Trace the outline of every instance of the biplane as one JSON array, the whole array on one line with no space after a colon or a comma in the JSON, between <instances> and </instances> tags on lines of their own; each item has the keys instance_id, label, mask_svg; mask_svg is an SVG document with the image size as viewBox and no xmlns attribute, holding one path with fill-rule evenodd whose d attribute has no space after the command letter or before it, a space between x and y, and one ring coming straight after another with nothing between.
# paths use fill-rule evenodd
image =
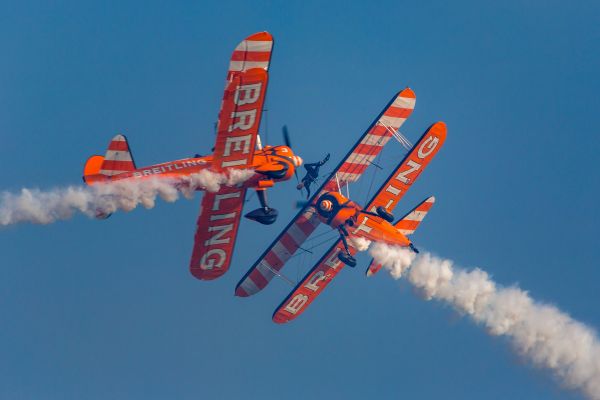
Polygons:
<instances>
[{"instance_id":1,"label":"biplane","mask_svg":"<svg viewBox=\"0 0 600 400\"><path fill-rule=\"evenodd\" d=\"M248 169L255 171L250 178L237 186L222 186L218 192L204 192L197 224L190 266L191 273L199 279L206 280L214 279L224 274L230 265L241 214L247 189L255 189L261 207L249 213L245 217L263 224L271 224L276 220L278 212L267 204L266 189L274 186L276 182L288 180L302 163L302 159L291 150L288 134L284 135L286 145L262 147L258 133L268 81L268 73L273 46L273 36L267 32L259 32L248 37L238 44L231 56L216 131L216 140L212 155L198 156L137 168L125 135L117 135L112 139L104 156L96 155L89 158L85 164L83 179L89 185L128 180L167 179L172 181L207 170L227 175L233 169ZM110 215L98 213L97 218L106 218Z\"/></svg>"},{"instance_id":2,"label":"biplane","mask_svg":"<svg viewBox=\"0 0 600 400\"><path fill-rule=\"evenodd\" d=\"M397 204L442 146L446 137L446 124L438 122L429 127L416 144L411 149L364 208L350 199L347 192L343 195L343 188L359 179L391 137L396 137L402 142L407 140L397 132L413 110L416 98L413 91L407 88L394 97L388 105L356 143L323 184L240 281L236 288L235 295L243 297L254 295L266 287L275 276L281 276L281 269L320 224L326 224L339 233L339 238L295 287L273 314L273 322L284 323L297 318L345 266L356 266L355 254L361 249L359 238L410 248L418 252L408 237L416 230L434 202L434 197L428 198L395 223L392 213ZM366 272L369 277L382 267L373 261Z\"/></svg>"}]
</instances>

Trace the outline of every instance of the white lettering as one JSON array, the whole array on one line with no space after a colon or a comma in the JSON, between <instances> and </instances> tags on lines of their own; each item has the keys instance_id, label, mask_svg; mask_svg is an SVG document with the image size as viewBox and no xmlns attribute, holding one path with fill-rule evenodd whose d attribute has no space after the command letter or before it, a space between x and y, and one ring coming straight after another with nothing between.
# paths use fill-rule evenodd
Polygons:
<instances>
[{"instance_id":1,"label":"white lettering","mask_svg":"<svg viewBox=\"0 0 600 400\"><path fill-rule=\"evenodd\" d=\"M396 196L400 194L401 190L391 185L389 185L386 189L386 191L391 193Z\"/></svg>"},{"instance_id":2,"label":"white lettering","mask_svg":"<svg viewBox=\"0 0 600 400\"><path fill-rule=\"evenodd\" d=\"M223 200L232 198L236 198L240 197L241 193L242 192L236 192L221 194L217 194L215 197L213 205L212 211L216 211L220 209L220 201Z\"/></svg>"},{"instance_id":3,"label":"white lettering","mask_svg":"<svg viewBox=\"0 0 600 400\"><path fill-rule=\"evenodd\" d=\"M226 252L221 249L212 249L204 253L200 261L200 268L204 270L211 270L216 267L216 268L220 268L224 263L226 259ZM215 255L218 257L211 257Z\"/></svg>"},{"instance_id":4,"label":"white lettering","mask_svg":"<svg viewBox=\"0 0 600 400\"><path fill-rule=\"evenodd\" d=\"M426 157L432 153L437 146L439 142L439 138L429 136L423 143L419 148L418 153L418 157L422 159L426 158ZM423 151L427 144L427 146L428 151L426 152Z\"/></svg>"},{"instance_id":5,"label":"white lettering","mask_svg":"<svg viewBox=\"0 0 600 400\"><path fill-rule=\"evenodd\" d=\"M337 255L338 252L336 251L326 260L325 261L325 265L333 269L337 269L341 262L338 258Z\"/></svg>"},{"instance_id":6,"label":"white lettering","mask_svg":"<svg viewBox=\"0 0 600 400\"><path fill-rule=\"evenodd\" d=\"M234 213L222 214L214 214L210 216L210 220L212 221L234 218L236 215L235 211Z\"/></svg>"},{"instance_id":7,"label":"white lettering","mask_svg":"<svg viewBox=\"0 0 600 400\"><path fill-rule=\"evenodd\" d=\"M231 239L230 237L222 238L225 234L233 229L233 224L218 226L212 226L208 228L208 232L212 232L219 231L214 235L210 239L205 241L205 246L210 246L218 244L225 244L229 243Z\"/></svg>"},{"instance_id":8,"label":"white lettering","mask_svg":"<svg viewBox=\"0 0 600 400\"><path fill-rule=\"evenodd\" d=\"M325 274L323 271L319 271L313 275L310 280L305 286L306 288L315 292L319 289L318 283L322 281L326 278Z\"/></svg>"},{"instance_id":9,"label":"white lettering","mask_svg":"<svg viewBox=\"0 0 600 400\"><path fill-rule=\"evenodd\" d=\"M227 137L223 154L224 158L230 156L232 152L240 152L240 151L244 154L248 154L250 150L250 143L253 135L245 135L247 136L233 137ZM243 143L243 148L241 147Z\"/></svg>"},{"instance_id":10,"label":"white lettering","mask_svg":"<svg viewBox=\"0 0 600 400\"><path fill-rule=\"evenodd\" d=\"M223 161L221 165L223 166L221 167L231 167L235 166L246 165L247 163L248 162L244 159L240 159L242 160Z\"/></svg>"},{"instance_id":11,"label":"white lettering","mask_svg":"<svg viewBox=\"0 0 600 400\"><path fill-rule=\"evenodd\" d=\"M236 129L243 130L247 130L251 128L254 124L256 116L256 110L254 110L235 112L231 113L231 118L239 120L235 122L230 126L229 125L228 131L231 132Z\"/></svg>"},{"instance_id":12,"label":"white lettering","mask_svg":"<svg viewBox=\"0 0 600 400\"><path fill-rule=\"evenodd\" d=\"M260 92L262 85L261 81L260 83L239 86L236 90L234 97L234 101L236 105L240 106L242 105L255 103L260 97ZM239 98L241 93L243 93L243 98Z\"/></svg>"},{"instance_id":13,"label":"white lettering","mask_svg":"<svg viewBox=\"0 0 600 400\"><path fill-rule=\"evenodd\" d=\"M421 167L421 165L412 160L409 160L407 164L410 168L410 169L404 171L399 173L395 178L405 184L410 184L411 180L411 179L405 176L417 170Z\"/></svg>"},{"instance_id":14,"label":"white lettering","mask_svg":"<svg viewBox=\"0 0 600 400\"><path fill-rule=\"evenodd\" d=\"M300 294L298 294L293 298L289 301L285 308L285 311L287 311L292 314L296 314L304 305L308 300L308 296Z\"/></svg>"},{"instance_id":15,"label":"white lettering","mask_svg":"<svg viewBox=\"0 0 600 400\"><path fill-rule=\"evenodd\" d=\"M355 233L361 231L368 233L369 233L372 231L372 227L366 225L366 223L368 219L367 217L364 217L360 224L357 227L355 231Z\"/></svg>"}]
</instances>

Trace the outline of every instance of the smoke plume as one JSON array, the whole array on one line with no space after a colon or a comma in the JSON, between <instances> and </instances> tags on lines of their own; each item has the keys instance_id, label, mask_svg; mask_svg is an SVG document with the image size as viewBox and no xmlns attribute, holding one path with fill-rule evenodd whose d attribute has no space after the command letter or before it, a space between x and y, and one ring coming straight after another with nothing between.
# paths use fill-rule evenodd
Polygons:
<instances>
[{"instance_id":1,"label":"smoke plume","mask_svg":"<svg viewBox=\"0 0 600 400\"><path fill-rule=\"evenodd\" d=\"M157 196L168 202L173 202L178 199L180 193L187 198L192 198L195 191L199 189L211 192L217 192L222 185L233 186L244 182L254 174L254 170L237 170L233 169L224 174L203 170L198 173L178 179L159 179L153 178L116 181L109 183L102 183L91 186L72 186L45 191L34 189L23 188L17 193L4 192L0 194L0 226L4 226L26 222L37 224L47 224L71 218L75 213L81 213L91 217L96 216L106 216L118 210L131 211L140 204L147 209L154 208Z\"/></svg>"},{"instance_id":2,"label":"smoke plume","mask_svg":"<svg viewBox=\"0 0 600 400\"><path fill-rule=\"evenodd\" d=\"M376 243L371 250L373 257L386 268L396 280L404 276L427 300L435 299L450 305L457 311L472 318L476 323L485 327L491 335L501 335L507 337L517 352L535 366L550 370L568 388L581 390L589 399L600 400L600 343L594 331L553 306L535 301L524 291L516 287L503 287L492 281L486 272L478 268L468 271L455 266L451 260L436 257L428 253L415 254L405 249Z\"/></svg>"}]
</instances>

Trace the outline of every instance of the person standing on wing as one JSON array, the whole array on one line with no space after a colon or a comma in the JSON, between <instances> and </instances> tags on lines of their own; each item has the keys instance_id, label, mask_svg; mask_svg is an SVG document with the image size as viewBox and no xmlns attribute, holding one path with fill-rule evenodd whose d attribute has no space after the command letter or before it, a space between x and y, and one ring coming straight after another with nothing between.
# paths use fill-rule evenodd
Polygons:
<instances>
[{"instance_id":1,"label":"person standing on wing","mask_svg":"<svg viewBox=\"0 0 600 400\"><path fill-rule=\"evenodd\" d=\"M298 184L297 187L298 190L302 190L302 188L306 188L307 192L307 199L310 198L310 185L316 182L317 178L318 179L320 167L324 165L330 158L329 152L324 159L316 163L308 163L303 165L306 170L306 175L302 178L301 183Z\"/></svg>"}]
</instances>

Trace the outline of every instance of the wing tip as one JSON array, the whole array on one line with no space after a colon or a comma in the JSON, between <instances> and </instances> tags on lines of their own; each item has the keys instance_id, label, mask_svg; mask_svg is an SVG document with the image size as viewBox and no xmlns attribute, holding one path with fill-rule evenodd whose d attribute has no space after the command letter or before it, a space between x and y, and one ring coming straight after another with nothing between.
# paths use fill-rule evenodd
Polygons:
<instances>
[{"instance_id":1,"label":"wing tip","mask_svg":"<svg viewBox=\"0 0 600 400\"><path fill-rule=\"evenodd\" d=\"M404 88L399 94L399 96L403 97L416 99L416 95L414 91L409 87Z\"/></svg>"},{"instance_id":2,"label":"wing tip","mask_svg":"<svg viewBox=\"0 0 600 400\"><path fill-rule=\"evenodd\" d=\"M273 315L272 317L272 321L277 324L281 324L279 325L286 323L290 321L290 319L286 318L285 317L281 315L276 311Z\"/></svg>"},{"instance_id":3,"label":"wing tip","mask_svg":"<svg viewBox=\"0 0 600 400\"><path fill-rule=\"evenodd\" d=\"M267 31L261 31L255 33L248 36L245 40L260 41L273 41L273 35Z\"/></svg>"}]
</instances>

